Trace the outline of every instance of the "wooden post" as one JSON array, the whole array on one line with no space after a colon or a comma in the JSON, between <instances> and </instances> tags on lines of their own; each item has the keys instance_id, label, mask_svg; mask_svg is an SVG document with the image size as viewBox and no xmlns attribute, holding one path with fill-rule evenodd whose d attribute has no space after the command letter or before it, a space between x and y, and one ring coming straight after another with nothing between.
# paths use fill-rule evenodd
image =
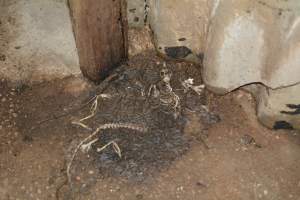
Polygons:
<instances>
[{"instance_id":1,"label":"wooden post","mask_svg":"<svg viewBox=\"0 0 300 200\"><path fill-rule=\"evenodd\" d=\"M126 0L69 0L69 4L75 38L79 57L80 67L83 74L92 81L99 82L108 75L109 71L118 65L127 58L127 30L126 7Z\"/></svg>"}]
</instances>

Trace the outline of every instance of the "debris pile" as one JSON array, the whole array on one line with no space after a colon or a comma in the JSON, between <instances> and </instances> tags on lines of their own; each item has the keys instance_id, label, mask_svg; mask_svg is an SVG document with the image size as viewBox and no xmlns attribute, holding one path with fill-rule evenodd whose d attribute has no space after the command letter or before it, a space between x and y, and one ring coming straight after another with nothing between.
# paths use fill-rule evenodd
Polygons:
<instances>
[{"instance_id":1,"label":"debris pile","mask_svg":"<svg viewBox=\"0 0 300 200\"><path fill-rule=\"evenodd\" d=\"M206 105L205 88L200 79L200 70L198 65L184 63L166 62L156 56L150 55L142 56L140 55L131 59L127 64L120 67L97 88L96 93L89 103L91 104L89 112L83 117L72 122L73 124L82 128L91 133L87 137L81 139L73 149L67 168L69 183L72 183L72 174L76 172L76 156L81 148L82 152L96 156L92 164L99 170L100 174L104 174L123 176L130 178L134 177L138 179L143 180L153 170L158 170L169 165L174 160L185 153L188 149L190 145L190 138L184 134L184 127L187 120L184 112L191 111L197 113L205 118L211 118L212 114L209 111Z\"/></svg>"}]
</instances>

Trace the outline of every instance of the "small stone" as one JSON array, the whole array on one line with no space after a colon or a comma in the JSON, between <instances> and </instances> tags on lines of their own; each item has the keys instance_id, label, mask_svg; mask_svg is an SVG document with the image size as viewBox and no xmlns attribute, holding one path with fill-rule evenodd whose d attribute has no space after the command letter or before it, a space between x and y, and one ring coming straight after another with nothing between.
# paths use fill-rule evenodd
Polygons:
<instances>
[{"instance_id":1,"label":"small stone","mask_svg":"<svg viewBox=\"0 0 300 200\"><path fill-rule=\"evenodd\" d=\"M94 174L94 172L95 171L91 170L88 172L90 175Z\"/></svg>"},{"instance_id":2,"label":"small stone","mask_svg":"<svg viewBox=\"0 0 300 200\"><path fill-rule=\"evenodd\" d=\"M14 113L12 114L15 119L18 115L17 114L17 113Z\"/></svg>"},{"instance_id":3,"label":"small stone","mask_svg":"<svg viewBox=\"0 0 300 200\"><path fill-rule=\"evenodd\" d=\"M141 194L137 194L136 197L136 199L140 200L143 199L143 195Z\"/></svg>"},{"instance_id":4,"label":"small stone","mask_svg":"<svg viewBox=\"0 0 300 200\"><path fill-rule=\"evenodd\" d=\"M247 145L254 144L255 143L255 139L250 135L246 134L245 135L244 134L240 140L241 144L243 145Z\"/></svg>"},{"instance_id":5,"label":"small stone","mask_svg":"<svg viewBox=\"0 0 300 200\"><path fill-rule=\"evenodd\" d=\"M38 194L41 194L42 192L39 188L37 191Z\"/></svg>"},{"instance_id":6,"label":"small stone","mask_svg":"<svg viewBox=\"0 0 300 200\"><path fill-rule=\"evenodd\" d=\"M4 96L1 100L1 102L5 102L6 100L6 98Z\"/></svg>"},{"instance_id":7,"label":"small stone","mask_svg":"<svg viewBox=\"0 0 300 200\"><path fill-rule=\"evenodd\" d=\"M33 142L33 137L28 135L24 135L22 140L24 141L22 142L28 142L29 143Z\"/></svg>"},{"instance_id":8,"label":"small stone","mask_svg":"<svg viewBox=\"0 0 300 200\"><path fill-rule=\"evenodd\" d=\"M264 195L268 195L268 191L266 190L263 191Z\"/></svg>"},{"instance_id":9,"label":"small stone","mask_svg":"<svg viewBox=\"0 0 300 200\"><path fill-rule=\"evenodd\" d=\"M177 191L183 191L184 189L184 187L183 186L179 186L178 188L177 186Z\"/></svg>"},{"instance_id":10,"label":"small stone","mask_svg":"<svg viewBox=\"0 0 300 200\"><path fill-rule=\"evenodd\" d=\"M249 149L245 147L242 147L241 150L243 151L247 151Z\"/></svg>"},{"instance_id":11,"label":"small stone","mask_svg":"<svg viewBox=\"0 0 300 200\"><path fill-rule=\"evenodd\" d=\"M4 54L0 54L0 61L5 61L6 60L6 56Z\"/></svg>"},{"instance_id":12,"label":"small stone","mask_svg":"<svg viewBox=\"0 0 300 200\"><path fill-rule=\"evenodd\" d=\"M208 186L200 181L199 181L195 183L197 184L196 185L200 187L206 187Z\"/></svg>"},{"instance_id":13,"label":"small stone","mask_svg":"<svg viewBox=\"0 0 300 200\"><path fill-rule=\"evenodd\" d=\"M79 176L77 176L75 177L76 181L80 181L81 179L81 177Z\"/></svg>"}]
</instances>

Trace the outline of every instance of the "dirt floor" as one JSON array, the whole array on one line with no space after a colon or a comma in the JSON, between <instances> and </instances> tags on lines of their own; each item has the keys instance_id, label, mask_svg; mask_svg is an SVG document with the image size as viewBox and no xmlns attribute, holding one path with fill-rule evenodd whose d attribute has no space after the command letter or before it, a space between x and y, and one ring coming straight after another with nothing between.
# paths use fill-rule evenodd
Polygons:
<instances>
[{"instance_id":1,"label":"dirt floor","mask_svg":"<svg viewBox=\"0 0 300 200\"><path fill-rule=\"evenodd\" d=\"M72 77L29 87L21 84L12 86L8 81L0 81L0 200L60 199L105 200L161 200L180 199L184 200L201 199L205 200L234 199L254 200L258 199L275 200L300 200L300 134L296 131L272 131L260 125L257 121L255 113L255 102L247 92L237 91L225 96L216 96L198 87L199 95L191 87L185 88L181 83L190 78L194 79L194 86L201 85L199 67L191 64L165 62L151 54L134 57L130 62L116 70L108 79L98 86L93 85L79 77ZM109 122L127 127L101 130L98 135L90 140L98 139L87 152L78 151L70 169L71 181L67 176L67 167L78 144L98 127ZM81 121L81 127L78 122L91 113L90 107L98 94L105 94L99 97L97 109L91 118ZM112 145L101 151L99 149L113 140L121 150L121 158Z\"/></svg>"}]
</instances>

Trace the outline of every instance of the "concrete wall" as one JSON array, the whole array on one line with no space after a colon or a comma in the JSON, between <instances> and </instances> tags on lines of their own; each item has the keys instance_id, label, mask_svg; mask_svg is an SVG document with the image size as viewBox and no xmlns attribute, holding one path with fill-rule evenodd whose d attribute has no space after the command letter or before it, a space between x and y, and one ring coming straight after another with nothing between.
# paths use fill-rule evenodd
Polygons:
<instances>
[{"instance_id":1,"label":"concrete wall","mask_svg":"<svg viewBox=\"0 0 300 200\"><path fill-rule=\"evenodd\" d=\"M77 51L67 4L67 0L0 0L0 78L4 78L16 83L21 82L31 83L60 78L81 73L80 71ZM147 7L146 0L128 0L128 18L131 28L129 32L129 51L130 57L148 49L153 49L152 41L149 29L141 29L145 24L147 13Z\"/></svg>"},{"instance_id":2,"label":"concrete wall","mask_svg":"<svg viewBox=\"0 0 300 200\"><path fill-rule=\"evenodd\" d=\"M77 53L67 6L66 0L0 0L0 77L9 79L13 81L32 82L47 80L64 77L73 74L79 74L80 72Z\"/></svg>"},{"instance_id":3,"label":"concrete wall","mask_svg":"<svg viewBox=\"0 0 300 200\"><path fill-rule=\"evenodd\" d=\"M294 0L177 0L149 0L149 22L154 34L154 40L157 51L171 58L197 62L201 62L203 57L203 78L208 88L216 93L223 94L244 86L252 84L265 85L260 93L254 93L257 99L258 107L258 117L264 124L270 127L281 128L299 127L300 121L300 26L300 0Z\"/></svg>"},{"instance_id":4,"label":"concrete wall","mask_svg":"<svg viewBox=\"0 0 300 200\"><path fill-rule=\"evenodd\" d=\"M211 87L223 90L227 92L244 85L256 82L259 82L273 89L294 85L300 81L300 66L299 68L300 59L299 55L300 51L299 45L300 37L300 1L279 1L275 0L271 1L229 0L231 1L220 1L214 14L211 19L206 46L205 66L203 75L207 84Z\"/></svg>"}]
</instances>

